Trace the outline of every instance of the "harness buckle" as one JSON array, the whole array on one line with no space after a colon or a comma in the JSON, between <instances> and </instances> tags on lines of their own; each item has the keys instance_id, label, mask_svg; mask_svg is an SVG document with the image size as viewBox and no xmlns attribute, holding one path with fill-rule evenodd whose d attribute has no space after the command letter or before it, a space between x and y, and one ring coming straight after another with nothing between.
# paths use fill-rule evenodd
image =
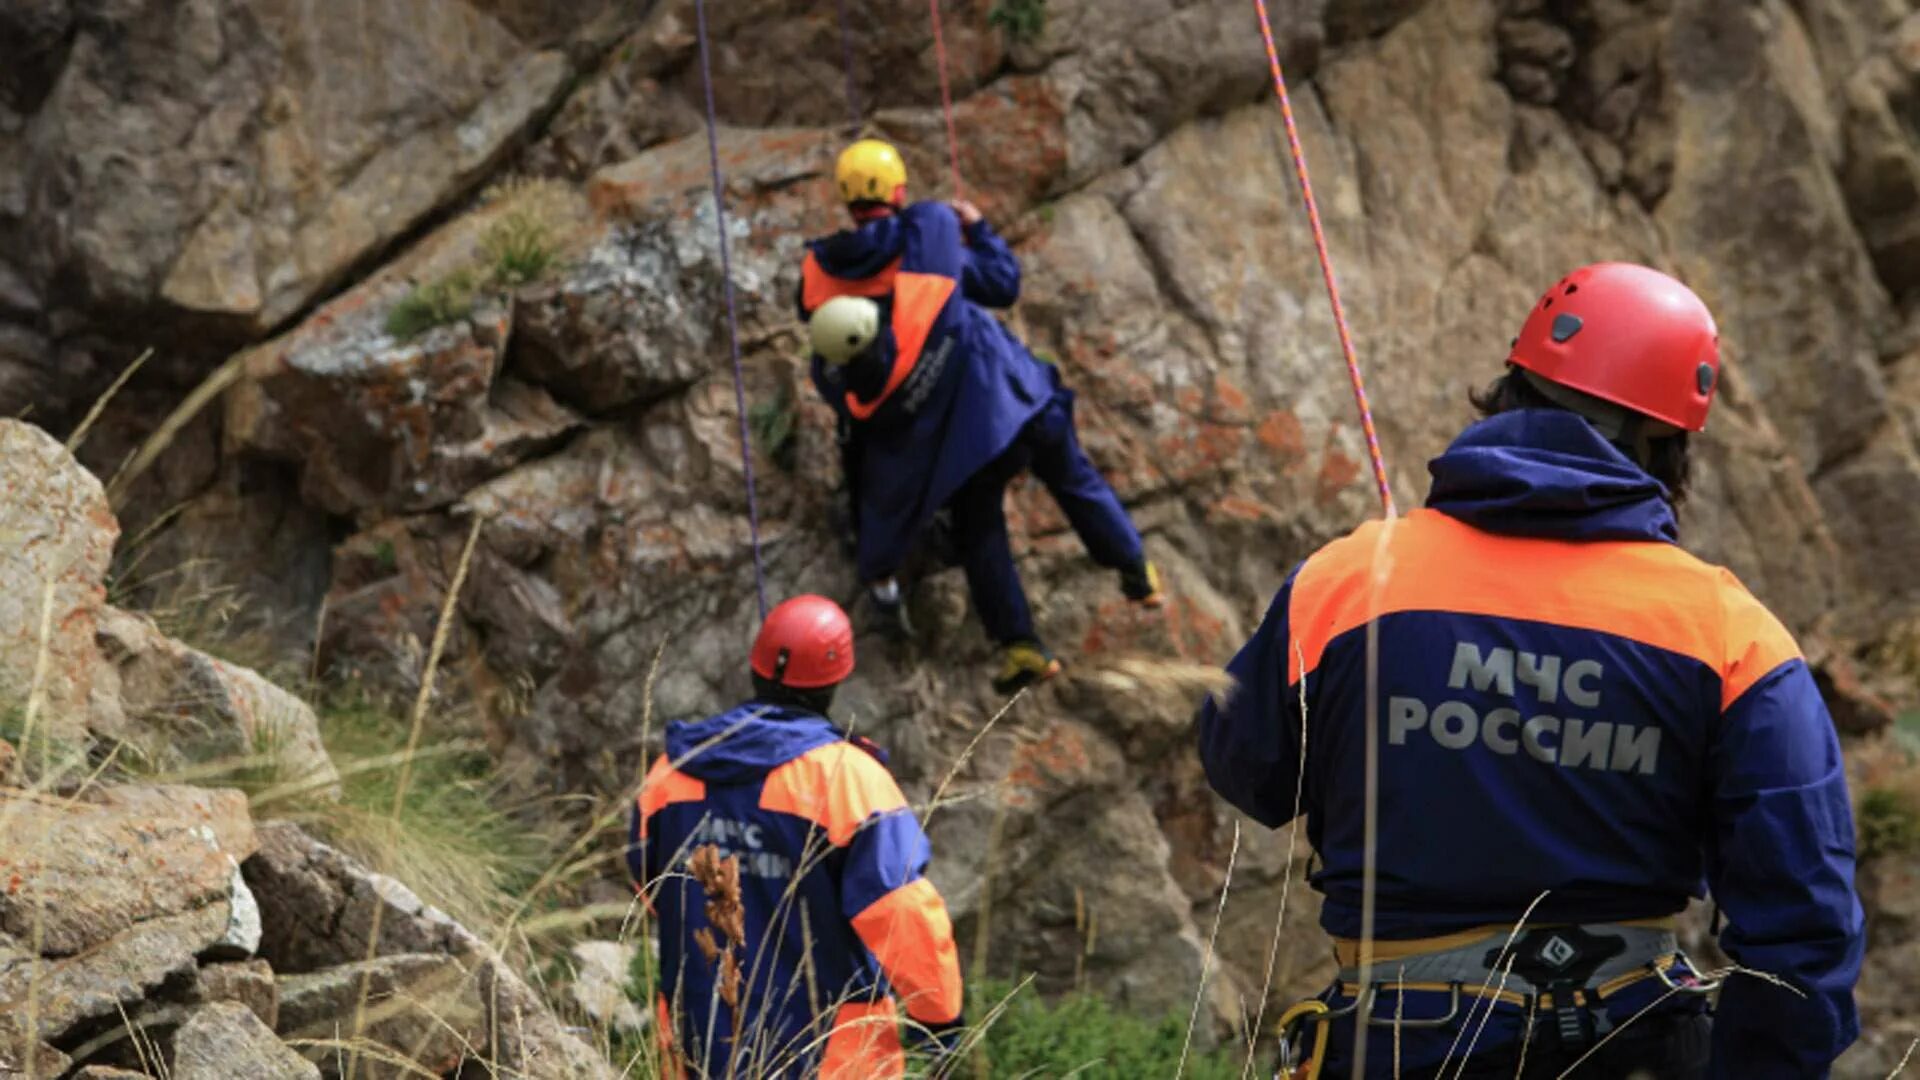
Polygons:
<instances>
[{"instance_id":1,"label":"harness buckle","mask_svg":"<svg viewBox=\"0 0 1920 1080\"><path fill-rule=\"evenodd\" d=\"M1510 958L1505 961L1509 969L1552 997L1554 1025L1561 1046L1571 1049L1583 1049L1611 1027L1603 1011L1594 1009L1590 983L1604 963L1627 952L1627 942L1622 936L1594 933L1582 927L1539 927L1528 931L1512 944ZM1490 970L1500 970L1506 949L1489 950L1485 960Z\"/></svg>"}]
</instances>

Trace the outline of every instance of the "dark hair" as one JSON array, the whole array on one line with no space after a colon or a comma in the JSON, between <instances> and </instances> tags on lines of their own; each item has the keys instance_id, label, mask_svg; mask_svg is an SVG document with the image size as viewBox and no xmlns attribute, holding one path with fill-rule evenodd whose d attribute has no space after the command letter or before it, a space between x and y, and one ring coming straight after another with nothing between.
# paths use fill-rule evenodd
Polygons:
<instances>
[{"instance_id":1,"label":"dark hair","mask_svg":"<svg viewBox=\"0 0 1920 1080\"><path fill-rule=\"evenodd\" d=\"M864 222L872 217L898 213L900 208L890 201L883 200L861 199L846 204L849 212L856 220Z\"/></svg>"},{"instance_id":2,"label":"dark hair","mask_svg":"<svg viewBox=\"0 0 1920 1080\"><path fill-rule=\"evenodd\" d=\"M1644 453L1630 445L1614 444L1667 488L1669 503L1677 509L1686 499L1690 482L1690 461L1687 432L1683 431L1673 435L1646 439ZM1517 368L1510 368L1483 389L1469 391L1469 400L1483 418L1518 409L1558 409L1570 412L1536 388Z\"/></svg>"},{"instance_id":3,"label":"dark hair","mask_svg":"<svg viewBox=\"0 0 1920 1080\"><path fill-rule=\"evenodd\" d=\"M828 714L837 690L837 685L812 689L803 689L790 687L754 672L752 676L756 700L769 704L797 707L824 716Z\"/></svg>"}]
</instances>

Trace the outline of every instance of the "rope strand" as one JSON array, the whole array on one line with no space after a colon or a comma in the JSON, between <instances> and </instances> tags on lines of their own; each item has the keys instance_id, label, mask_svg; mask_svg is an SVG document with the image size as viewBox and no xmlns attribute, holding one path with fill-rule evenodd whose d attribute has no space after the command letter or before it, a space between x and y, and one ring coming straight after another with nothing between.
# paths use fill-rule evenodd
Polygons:
<instances>
[{"instance_id":1,"label":"rope strand","mask_svg":"<svg viewBox=\"0 0 1920 1080\"><path fill-rule=\"evenodd\" d=\"M760 616L764 619L768 610L765 575L761 549L752 455L752 442L744 388L744 373L740 349L735 293L731 272L723 176L718 153L717 114L714 97L707 24L703 0L695 0L697 28L705 102L705 115L710 157L711 180L726 307L733 382L739 419L742 464L746 491L757 603Z\"/></svg>"},{"instance_id":2,"label":"rope strand","mask_svg":"<svg viewBox=\"0 0 1920 1080\"><path fill-rule=\"evenodd\" d=\"M950 162L951 184L951 195L955 198L961 197L962 189L958 146L942 27L940 0L929 0L930 14L940 83Z\"/></svg>"},{"instance_id":3,"label":"rope strand","mask_svg":"<svg viewBox=\"0 0 1920 1080\"><path fill-rule=\"evenodd\" d=\"M850 117L850 127L856 131L861 127L863 114L855 74L854 54L848 10L848 0L837 0L837 11L847 100Z\"/></svg>"},{"instance_id":4,"label":"rope strand","mask_svg":"<svg viewBox=\"0 0 1920 1080\"><path fill-rule=\"evenodd\" d=\"M1290 152L1305 204L1318 257L1366 440L1384 516L1391 519L1396 513L1385 465L1364 385L1357 355L1342 302L1316 199L1313 192L1304 150L1299 137L1279 57L1264 0L1254 0L1255 7L1285 128Z\"/></svg>"}]
</instances>

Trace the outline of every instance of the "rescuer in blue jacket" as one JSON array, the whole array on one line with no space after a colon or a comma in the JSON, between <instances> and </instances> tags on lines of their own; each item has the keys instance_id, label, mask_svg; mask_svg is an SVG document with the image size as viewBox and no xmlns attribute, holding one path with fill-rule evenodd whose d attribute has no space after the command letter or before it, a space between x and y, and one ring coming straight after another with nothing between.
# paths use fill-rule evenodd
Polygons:
<instances>
[{"instance_id":1,"label":"rescuer in blue jacket","mask_svg":"<svg viewBox=\"0 0 1920 1080\"><path fill-rule=\"evenodd\" d=\"M669 1065L663 1076L818 1077L822 1080L870 1080L902 1077L904 1062L895 998L905 1010L910 1037L943 1053L954 1049L961 1024L962 986L951 924L941 896L923 874L931 856L927 838L876 748L839 730L827 717L836 688L854 669L852 628L843 610L824 597L801 595L770 611L752 649L755 700L705 721L669 725L665 752L651 769L636 800L627 856L631 873L656 916L660 945L658 1014Z\"/></svg>"},{"instance_id":2,"label":"rescuer in blue jacket","mask_svg":"<svg viewBox=\"0 0 1920 1080\"><path fill-rule=\"evenodd\" d=\"M1719 374L1717 333L1705 305L1681 283L1645 267L1604 263L1574 272L1541 298L1515 342L1506 375L1475 401L1486 415L1432 463L1428 506L1394 523L1373 522L1313 554L1287 579L1257 632L1229 665L1237 688L1203 704L1197 719L1201 755L1213 789L1257 821L1277 828L1302 813L1323 867L1312 877L1342 970L1334 987L1287 1017L1302 1075L1348 1076L1363 1052L1367 1076L1433 1077L1446 1060L1474 1076L1583 1077L1821 1078L1859 1031L1853 994L1865 938L1854 882L1854 834L1839 744L1810 672L1788 631L1728 573L1681 550L1672 507L1686 491L1687 433L1702 430ZM1696 972L1676 949L1672 917L1707 891L1726 922L1719 944L1738 964L1776 979L1730 974L1710 1019ZM1362 972L1369 824L1377 828L1370 965ZM1377 754L1377 818L1367 821L1369 725ZM1370 676L1368 624L1377 625L1376 672ZM1370 1017L1363 1051L1355 1036L1356 1017Z\"/></svg>"},{"instance_id":3,"label":"rescuer in blue jacket","mask_svg":"<svg viewBox=\"0 0 1920 1080\"><path fill-rule=\"evenodd\" d=\"M1011 550L1004 507L1005 489L1022 471L1030 471L1047 487L1097 564L1118 571L1124 595L1143 606L1160 606L1158 575L1116 494L1082 451L1075 435L1072 392L983 308L1013 305L1020 289L1019 261L970 203L906 203L906 170L893 147L864 139L842 153L835 174L856 226L810 244L804 262L799 305L815 347L812 378L841 421L844 473L853 499L858 571L883 613L904 617L896 574L933 516L945 509L952 519L952 543L967 577L972 602L1001 655L994 687L1003 693L1054 675L1061 667L1038 637Z\"/></svg>"}]
</instances>

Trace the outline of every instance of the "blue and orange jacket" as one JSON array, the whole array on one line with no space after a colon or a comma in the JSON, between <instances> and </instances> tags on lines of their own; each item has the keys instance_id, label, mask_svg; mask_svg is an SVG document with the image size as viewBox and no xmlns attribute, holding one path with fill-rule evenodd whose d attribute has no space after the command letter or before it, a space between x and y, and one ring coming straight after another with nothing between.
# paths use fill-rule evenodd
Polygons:
<instances>
[{"instance_id":1,"label":"blue and orange jacket","mask_svg":"<svg viewBox=\"0 0 1920 1080\"><path fill-rule=\"evenodd\" d=\"M668 726L665 753L652 767L637 799L628 851L629 869L658 918L660 1007L676 1061L696 1076L820 1076L834 1080L901 1076L903 1057L893 997L899 998L911 1023L937 1034L959 1023L963 993L952 929L942 898L923 874L931 854L928 841L874 747L851 739L822 716L783 706L753 702L709 719ZM738 860L745 935L737 956L741 978L738 1013L716 1002L717 968L694 943L697 932L713 929L705 908L709 896L687 872L688 859L706 845Z\"/></svg>"},{"instance_id":2,"label":"blue and orange jacket","mask_svg":"<svg viewBox=\"0 0 1920 1080\"><path fill-rule=\"evenodd\" d=\"M811 371L816 387L848 431L847 480L855 493L859 574L867 582L882 579L896 571L925 525L966 481L1010 447L1022 428L1063 389L1053 368L1038 360L984 308L1010 306L1018 297L1021 271L1014 255L984 221L964 230L954 212L942 203L916 203L898 213L811 243L803 265L799 304L803 318L834 296L855 295L877 299L888 315L880 344L863 359L838 370L816 358Z\"/></svg>"},{"instance_id":3,"label":"blue and orange jacket","mask_svg":"<svg viewBox=\"0 0 1920 1080\"><path fill-rule=\"evenodd\" d=\"M1212 787L1244 812L1272 828L1293 819L1300 772L1304 681L1305 774L1299 804L1323 866L1311 879L1325 898L1321 923L1335 938L1359 938L1363 894L1368 620L1378 617L1378 822L1375 936L1403 941L1513 924L1543 891L1530 924L1614 922L1669 916L1709 889L1727 923L1719 943L1739 964L1784 978L1805 995L1737 974L1724 987L1714 1031L1715 1077L1820 1076L1859 1032L1852 992L1863 954L1863 914L1854 890L1854 836L1840 747L1810 671L1786 629L1727 572L1684 553L1663 488L1576 415L1555 410L1522 410L1476 423L1433 463L1428 506L1395 523L1372 522L1315 553L1288 576L1258 630L1228 667L1237 684L1224 702L1208 699L1197 718L1201 753ZM1607 1000L1615 1024L1660 994L1655 982ZM1519 1034L1518 1010L1502 1010L1478 1042L1489 1049ZM1420 1067L1422 1047L1409 1031L1405 1067Z\"/></svg>"}]
</instances>

